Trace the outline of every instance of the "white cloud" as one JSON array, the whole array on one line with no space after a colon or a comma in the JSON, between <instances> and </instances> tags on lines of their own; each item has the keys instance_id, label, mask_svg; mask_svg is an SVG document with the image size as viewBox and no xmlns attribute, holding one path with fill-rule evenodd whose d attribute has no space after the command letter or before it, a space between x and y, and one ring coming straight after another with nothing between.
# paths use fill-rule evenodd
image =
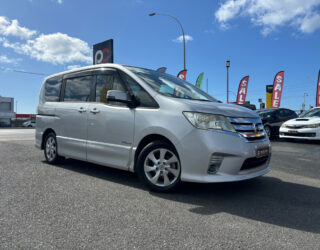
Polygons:
<instances>
[{"instance_id":1,"label":"white cloud","mask_svg":"<svg viewBox=\"0 0 320 250\"><path fill-rule=\"evenodd\" d=\"M253 24L262 28L261 32L263 35L267 35L282 26L287 25L297 28L301 33L311 33L320 27L320 16L316 8L320 6L320 0L276 0L225 0L220 6L218 10L215 13L215 19L219 22L222 29L227 29L229 26L228 22L233 19L240 17L249 17Z\"/></svg>"},{"instance_id":2,"label":"white cloud","mask_svg":"<svg viewBox=\"0 0 320 250\"><path fill-rule=\"evenodd\" d=\"M0 63L15 64L16 64L22 60L21 58L10 58L5 55L1 55L0 58Z\"/></svg>"},{"instance_id":3,"label":"white cloud","mask_svg":"<svg viewBox=\"0 0 320 250\"><path fill-rule=\"evenodd\" d=\"M301 24L299 28L301 32L306 33L311 33L315 31L316 29L320 28L320 15L316 13L309 16L304 17L304 18L301 22Z\"/></svg>"},{"instance_id":4,"label":"white cloud","mask_svg":"<svg viewBox=\"0 0 320 250\"><path fill-rule=\"evenodd\" d=\"M183 42L183 36L182 35L177 38L172 41L176 42L181 43ZM186 42L190 41L194 40L192 39L194 38L189 35L185 35L185 40Z\"/></svg>"},{"instance_id":5,"label":"white cloud","mask_svg":"<svg viewBox=\"0 0 320 250\"><path fill-rule=\"evenodd\" d=\"M76 69L81 67L81 65L70 65L68 66L67 67L68 70Z\"/></svg>"},{"instance_id":6,"label":"white cloud","mask_svg":"<svg viewBox=\"0 0 320 250\"><path fill-rule=\"evenodd\" d=\"M19 26L19 24L18 20L13 20L11 21L6 18L7 17L1 16L0 17L0 34L6 36L14 36L18 37L22 39L26 39L30 38L36 34L37 32L38 31L28 29L28 28L23 27Z\"/></svg>"},{"instance_id":7,"label":"white cloud","mask_svg":"<svg viewBox=\"0 0 320 250\"><path fill-rule=\"evenodd\" d=\"M89 45L85 42L77 38L71 37L65 34L59 33L55 33L46 35L42 34L33 40L27 40L26 43L11 43L7 40L3 40L3 46L7 48L12 48L18 53L27 55L40 61L47 62L55 64L61 64L73 62L77 61L80 62L89 63L92 61L91 52Z\"/></svg>"},{"instance_id":8,"label":"white cloud","mask_svg":"<svg viewBox=\"0 0 320 250\"><path fill-rule=\"evenodd\" d=\"M62 4L63 2L63 0L57 0L58 5L59 4Z\"/></svg>"}]
</instances>

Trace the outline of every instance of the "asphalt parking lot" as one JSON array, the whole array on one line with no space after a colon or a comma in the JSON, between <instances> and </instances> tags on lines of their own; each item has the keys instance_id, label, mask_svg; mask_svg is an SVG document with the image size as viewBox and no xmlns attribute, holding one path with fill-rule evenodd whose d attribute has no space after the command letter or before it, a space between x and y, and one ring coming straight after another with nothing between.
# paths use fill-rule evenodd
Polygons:
<instances>
[{"instance_id":1,"label":"asphalt parking lot","mask_svg":"<svg viewBox=\"0 0 320 250\"><path fill-rule=\"evenodd\" d=\"M235 183L213 184L197 184L183 183L176 192L167 194L154 193L146 190L134 174L122 171L69 159L57 166L45 164L43 152L34 147L34 130L0 129L0 249L51 249L55 248L68 249L123 249L207 249L212 248L239 249L256 248L271 249L320 249L320 143L273 141L272 171L267 175L252 180Z\"/></svg>"}]
</instances>

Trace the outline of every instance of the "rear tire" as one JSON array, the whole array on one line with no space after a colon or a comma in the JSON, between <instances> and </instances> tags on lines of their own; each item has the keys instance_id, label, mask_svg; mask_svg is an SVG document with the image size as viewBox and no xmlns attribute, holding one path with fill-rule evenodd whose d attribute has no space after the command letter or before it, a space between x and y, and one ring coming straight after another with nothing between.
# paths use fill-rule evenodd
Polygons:
<instances>
[{"instance_id":1,"label":"rear tire","mask_svg":"<svg viewBox=\"0 0 320 250\"><path fill-rule=\"evenodd\" d=\"M63 160L64 158L58 155L58 147L55 133L51 132L46 136L44 143L44 153L46 160L49 164L56 164Z\"/></svg>"},{"instance_id":2,"label":"rear tire","mask_svg":"<svg viewBox=\"0 0 320 250\"><path fill-rule=\"evenodd\" d=\"M178 186L181 181L181 170L180 161L177 153L174 147L166 142L161 140L149 143L141 152L138 157L137 162L137 171L140 178L148 187L150 189L157 192L167 192L172 190Z\"/></svg>"}]
</instances>

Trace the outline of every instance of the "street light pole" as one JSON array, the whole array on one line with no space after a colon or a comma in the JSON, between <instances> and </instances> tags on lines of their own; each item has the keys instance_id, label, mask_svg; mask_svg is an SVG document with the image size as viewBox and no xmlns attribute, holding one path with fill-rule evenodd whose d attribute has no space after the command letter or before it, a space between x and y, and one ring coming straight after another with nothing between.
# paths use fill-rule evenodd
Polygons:
<instances>
[{"instance_id":1,"label":"street light pole","mask_svg":"<svg viewBox=\"0 0 320 250\"><path fill-rule=\"evenodd\" d=\"M304 99L302 107L303 111L305 111L305 97L308 96L308 93L304 93Z\"/></svg>"},{"instance_id":2,"label":"street light pole","mask_svg":"<svg viewBox=\"0 0 320 250\"><path fill-rule=\"evenodd\" d=\"M166 16L167 16L175 20L179 25L181 29L183 38L183 58L184 70L186 70L186 52L185 39L185 35L183 27L181 23L177 18L173 16L168 14L154 13L150 13L149 16L159 15Z\"/></svg>"},{"instance_id":3,"label":"street light pole","mask_svg":"<svg viewBox=\"0 0 320 250\"><path fill-rule=\"evenodd\" d=\"M230 61L228 60L226 61L227 75L227 103L229 103L229 73Z\"/></svg>"}]
</instances>

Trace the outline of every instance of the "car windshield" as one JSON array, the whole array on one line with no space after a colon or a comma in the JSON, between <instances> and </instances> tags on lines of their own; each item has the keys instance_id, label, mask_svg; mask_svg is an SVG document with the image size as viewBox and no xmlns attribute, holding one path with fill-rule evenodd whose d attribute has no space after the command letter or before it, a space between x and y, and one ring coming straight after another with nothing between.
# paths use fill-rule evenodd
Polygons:
<instances>
[{"instance_id":1,"label":"car windshield","mask_svg":"<svg viewBox=\"0 0 320 250\"><path fill-rule=\"evenodd\" d=\"M257 111L257 112L261 118L265 118L269 116L267 115L271 115L273 113L270 111Z\"/></svg>"},{"instance_id":2,"label":"car windshield","mask_svg":"<svg viewBox=\"0 0 320 250\"><path fill-rule=\"evenodd\" d=\"M301 115L300 117L304 118L309 117L320 117L320 109L313 109Z\"/></svg>"},{"instance_id":3,"label":"car windshield","mask_svg":"<svg viewBox=\"0 0 320 250\"><path fill-rule=\"evenodd\" d=\"M136 67L126 66L126 68L133 72L141 78L151 87L160 94L171 97L183 99L196 100L212 102L218 102L217 100L203 91L193 85L174 76L152 70L145 69Z\"/></svg>"}]
</instances>

